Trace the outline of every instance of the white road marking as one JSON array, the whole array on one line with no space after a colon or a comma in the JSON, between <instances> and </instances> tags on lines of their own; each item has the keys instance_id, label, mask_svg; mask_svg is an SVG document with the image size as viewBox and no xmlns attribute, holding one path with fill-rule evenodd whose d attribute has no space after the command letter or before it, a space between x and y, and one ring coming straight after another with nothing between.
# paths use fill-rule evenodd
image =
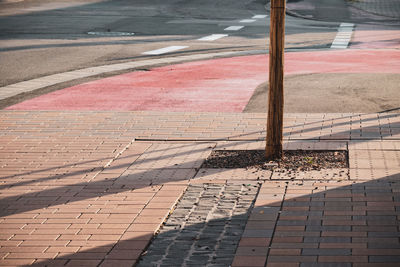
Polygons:
<instances>
[{"instance_id":1,"label":"white road marking","mask_svg":"<svg viewBox=\"0 0 400 267\"><path fill-rule=\"evenodd\" d=\"M230 26L224 29L226 31L237 31L245 27L243 26Z\"/></svg>"},{"instance_id":2,"label":"white road marking","mask_svg":"<svg viewBox=\"0 0 400 267\"><path fill-rule=\"evenodd\" d=\"M341 23L336 36L331 46L332 49L346 49L348 46L350 42L353 32L354 28L354 24L350 23Z\"/></svg>"},{"instance_id":3,"label":"white road marking","mask_svg":"<svg viewBox=\"0 0 400 267\"><path fill-rule=\"evenodd\" d=\"M228 34L214 34L204 37L201 38L197 40L201 41L212 41L228 36Z\"/></svg>"},{"instance_id":4,"label":"white road marking","mask_svg":"<svg viewBox=\"0 0 400 267\"><path fill-rule=\"evenodd\" d=\"M251 23L257 21L254 19L244 19L239 22L241 23Z\"/></svg>"},{"instance_id":5,"label":"white road marking","mask_svg":"<svg viewBox=\"0 0 400 267\"><path fill-rule=\"evenodd\" d=\"M268 17L268 15L255 15L251 18L256 19L260 19Z\"/></svg>"},{"instance_id":6,"label":"white road marking","mask_svg":"<svg viewBox=\"0 0 400 267\"><path fill-rule=\"evenodd\" d=\"M134 34L135 33L123 32L88 32L86 33L90 35L107 36L133 36Z\"/></svg>"},{"instance_id":7,"label":"white road marking","mask_svg":"<svg viewBox=\"0 0 400 267\"><path fill-rule=\"evenodd\" d=\"M183 49L187 48L189 46L171 46L167 47L155 50L149 51L143 53L141 54L150 55L158 55L167 53Z\"/></svg>"},{"instance_id":8,"label":"white road marking","mask_svg":"<svg viewBox=\"0 0 400 267\"><path fill-rule=\"evenodd\" d=\"M342 23L341 22L340 27L349 27L353 28L354 26L354 24L352 23Z\"/></svg>"}]
</instances>

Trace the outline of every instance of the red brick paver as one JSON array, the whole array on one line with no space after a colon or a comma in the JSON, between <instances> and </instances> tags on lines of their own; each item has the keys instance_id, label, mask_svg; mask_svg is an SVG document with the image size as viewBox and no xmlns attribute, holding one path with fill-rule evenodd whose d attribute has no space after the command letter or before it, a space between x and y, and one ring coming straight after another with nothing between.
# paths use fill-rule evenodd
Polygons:
<instances>
[{"instance_id":1,"label":"red brick paver","mask_svg":"<svg viewBox=\"0 0 400 267\"><path fill-rule=\"evenodd\" d=\"M270 181L271 173L254 173L242 169L228 170L215 170L199 169L203 161L213 149L262 149L265 132L265 114L255 114L124 112L36 112L1 111L0 116L0 200L0 265L81 265L106 266L134 264L186 188L189 183L216 183L258 181L262 185L232 266L298 266L302 263L351 263L355 266L389 266L398 264L399 234L399 153L400 116L396 114L285 114L285 149L349 149L350 165L349 176L345 179L318 174L294 178L277 177Z\"/></svg>"}]
</instances>

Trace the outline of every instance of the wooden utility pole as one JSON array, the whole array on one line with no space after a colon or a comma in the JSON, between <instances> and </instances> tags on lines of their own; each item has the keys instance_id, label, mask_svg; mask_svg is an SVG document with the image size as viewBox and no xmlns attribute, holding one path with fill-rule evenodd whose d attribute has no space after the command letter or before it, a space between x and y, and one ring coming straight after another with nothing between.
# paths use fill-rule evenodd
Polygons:
<instances>
[{"instance_id":1,"label":"wooden utility pole","mask_svg":"<svg viewBox=\"0 0 400 267\"><path fill-rule=\"evenodd\" d=\"M284 67L284 52L285 4L286 0L271 0L270 27L269 65L269 98L266 145L266 157L268 160L279 159L282 157L283 123L283 114L284 98L283 89Z\"/></svg>"}]
</instances>

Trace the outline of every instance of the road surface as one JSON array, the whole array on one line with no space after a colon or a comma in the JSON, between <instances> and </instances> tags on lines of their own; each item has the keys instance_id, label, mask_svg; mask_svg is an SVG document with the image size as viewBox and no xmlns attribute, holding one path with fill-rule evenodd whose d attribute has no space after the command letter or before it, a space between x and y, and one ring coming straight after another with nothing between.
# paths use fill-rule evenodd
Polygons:
<instances>
[{"instance_id":1,"label":"road surface","mask_svg":"<svg viewBox=\"0 0 400 267\"><path fill-rule=\"evenodd\" d=\"M107 1L93 0L53 1L0 1L0 87L53 74L96 66L152 59L221 52L238 52L252 55L267 54L268 47L269 19L268 1L253 0L245 1L224 0L220 1L148 1ZM299 59L293 63L300 71L309 53L329 55L332 45L339 40L338 33L349 31L346 47L339 50L355 51L362 49L371 50L371 64L380 56L372 51L386 50L395 61L398 57L400 27L398 20L379 9L382 14L377 14L342 1L288 1L288 14L286 20L286 52L298 53ZM397 65L393 66L393 72L372 71L362 72L350 67L345 57L342 62L351 72L325 73L318 70L329 62L314 62L314 74L286 73L287 112L371 112L395 109L400 106L397 100L399 79ZM243 90L237 89L234 94L245 96L240 105L226 111L265 112L267 72L263 78L261 67L254 71L250 63L247 68L243 65L232 65L236 70L216 78L224 87L210 89L222 92L235 80L235 71L240 71L238 77L249 77L248 73L257 73L258 78L251 81L242 80ZM76 80L35 92L8 102L12 104L53 90L71 87L86 81L105 77L116 73L105 73L92 79ZM208 76L197 75L193 83L206 85L196 88L197 94L211 100L196 104L203 106L202 111L210 111L212 96L208 97L209 83L202 83ZM115 102L127 100L123 98L113 97L113 102L103 106L95 106L99 101L90 102L84 107L73 105L68 109L109 109L118 106ZM133 105L127 105L128 110L149 108L162 109L168 107L159 103L151 103L132 100ZM160 89L168 80L159 79L153 84ZM41 99L39 109L52 108ZM379 88L385 88L387 94L383 97ZM298 95L307 98L306 102L298 100ZM151 75L156 72L149 71L146 75ZM185 80L185 76L180 76L180 80ZM117 84L116 90L123 88ZM342 100L345 95L348 101Z\"/></svg>"}]
</instances>

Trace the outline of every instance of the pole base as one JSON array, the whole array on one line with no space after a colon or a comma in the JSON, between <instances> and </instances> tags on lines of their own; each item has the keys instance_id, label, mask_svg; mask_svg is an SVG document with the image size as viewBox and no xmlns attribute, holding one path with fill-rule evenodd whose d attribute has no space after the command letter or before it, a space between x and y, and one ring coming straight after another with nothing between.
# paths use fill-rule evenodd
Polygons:
<instances>
[{"instance_id":1,"label":"pole base","mask_svg":"<svg viewBox=\"0 0 400 267\"><path fill-rule=\"evenodd\" d=\"M267 143L266 150L266 159L269 160L280 160L282 157L283 156L282 147L281 145L268 145Z\"/></svg>"}]
</instances>

